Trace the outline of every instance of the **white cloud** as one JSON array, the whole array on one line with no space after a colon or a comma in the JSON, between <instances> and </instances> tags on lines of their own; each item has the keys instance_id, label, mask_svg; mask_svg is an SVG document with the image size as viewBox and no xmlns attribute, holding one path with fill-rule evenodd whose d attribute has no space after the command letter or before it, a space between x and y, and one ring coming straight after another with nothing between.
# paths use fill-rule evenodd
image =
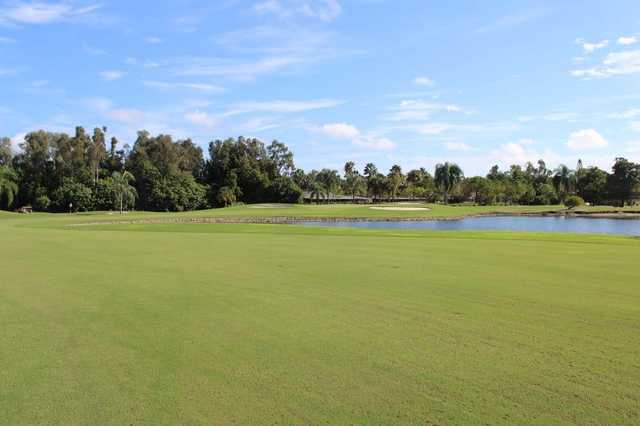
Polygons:
<instances>
[{"instance_id":1,"label":"white cloud","mask_svg":"<svg viewBox=\"0 0 640 426\"><path fill-rule=\"evenodd\" d=\"M634 44L638 41L636 36L622 36L618 38L617 43L620 45L630 45Z\"/></svg>"},{"instance_id":2,"label":"white cloud","mask_svg":"<svg viewBox=\"0 0 640 426\"><path fill-rule=\"evenodd\" d=\"M282 19L287 19L299 16L318 19L328 22L336 19L342 12L341 3L337 0L265 0L255 5L253 9L257 14L272 14Z\"/></svg>"},{"instance_id":3,"label":"white cloud","mask_svg":"<svg viewBox=\"0 0 640 426\"><path fill-rule=\"evenodd\" d=\"M266 101L240 102L232 105L228 111L224 113L224 116L230 116L247 113L256 112L283 113L295 113L336 107L344 103L344 101L332 99L316 99L318 100L300 101L282 100Z\"/></svg>"},{"instance_id":4,"label":"white cloud","mask_svg":"<svg viewBox=\"0 0 640 426\"><path fill-rule=\"evenodd\" d=\"M130 124L138 124L145 119L145 114L143 111L136 109L115 109L111 110L104 111L105 116L110 119L121 123Z\"/></svg>"},{"instance_id":5,"label":"white cloud","mask_svg":"<svg viewBox=\"0 0 640 426\"><path fill-rule=\"evenodd\" d=\"M459 142L445 142L444 145L445 148L450 151L460 151L464 152L471 151L472 147L469 145L465 143Z\"/></svg>"},{"instance_id":6,"label":"white cloud","mask_svg":"<svg viewBox=\"0 0 640 426\"><path fill-rule=\"evenodd\" d=\"M639 131L640 133L640 122L636 121L637 122L632 122L630 128L635 131Z\"/></svg>"},{"instance_id":7,"label":"white cloud","mask_svg":"<svg viewBox=\"0 0 640 426\"><path fill-rule=\"evenodd\" d=\"M531 139L522 139L520 141L501 145L499 148L491 151L489 158L484 160L485 163L498 163L501 167L505 168L515 164L519 165L523 165L529 162L534 163L541 159L551 163L556 163L560 162L560 158L557 154L550 150L538 151L531 146L536 143Z\"/></svg>"},{"instance_id":8,"label":"white cloud","mask_svg":"<svg viewBox=\"0 0 640 426\"><path fill-rule=\"evenodd\" d=\"M606 56L601 65L587 69L580 69L571 71L571 75L581 78L605 78L617 75L624 75L640 73L640 50L633 50L635 51L630 51L610 53Z\"/></svg>"},{"instance_id":9,"label":"white cloud","mask_svg":"<svg viewBox=\"0 0 640 426\"><path fill-rule=\"evenodd\" d=\"M532 9L498 17L496 21L481 27L476 30L477 33L483 33L516 27L542 17L548 13L549 9Z\"/></svg>"},{"instance_id":10,"label":"white cloud","mask_svg":"<svg viewBox=\"0 0 640 426\"><path fill-rule=\"evenodd\" d=\"M536 120L557 121L563 121L572 122L576 121L579 117L578 113L571 112L555 111L554 111L540 115L522 116L518 117L518 121L523 122L528 122Z\"/></svg>"},{"instance_id":11,"label":"white cloud","mask_svg":"<svg viewBox=\"0 0 640 426\"><path fill-rule=\"evenodd\" d=\"M281 56L275 56L259 59L255 61L242 62L223 60L216 58L197 58L187 62L186 66L175 73L177 75L190 76L226 77L233 78L240 80L253 80L260 75L269 74L291 68L297 66L301 66L308 63L307 58L293 55L283 55Z\"/></svg>"},{"instance_id":12,"label":"white cloud","mask_svg":"<svg viewBox=\"0 0 640 426\"><path fill-rule=\"evenodd\" d=\"M413 80L414 84L425 86L432 86L434 85L434 81L431 78L422 76L421 77L417 77Z\"/></svg>"},{"instance_id":13,"label":"white cloud","mask_svg":"<svg viewBox=\"0 0 640 426\"><path fill-rule=\"evenodd\" d=\"M189 122L196 125L207 129L211 129L215 127L219 124L220 120L218 117L212 114L200 111L194 111L185 113L184 118Z\"/></svg>"},{"instance_id":14,"label":"white cloud","mask_svg":"<svg viewBox=\"0 0 640 426\"><path fill-rule=\"evenodd\" d=\"M608 142L594 129L583 129L570 134L567 146L572 150L586 150L602 148L607 146Z\"/></svg>"},{"instance_id":15,"label":"white cloud","mask_svg":"<svg viewBox=\"0 0 640 426\"><path fill-rule=\"evenodd\" d=\"M145 42L151 44L159 44L163 43L163 39L154 36L150 36L145 38Z\"/></svg>"},{"instance_id":16,"label":"white cloud","mask_svg":"<svg viewBox=\"0 0 640 426\"><path fill-rule=\"evenodd\" d=\"M10 3L2 9L0 9L0 22L3 21L16 24L43 24L62 21L75 17L88 14L95 11L102 6L99 4L94 4L81 7L74 7L68 2L50 2L48 3L36 1L27 2L23 1L19 1Z\"/></svg>"},{"instance_id":17,"label":"white cloud","mask_svg":"<svg viewBox=\"0 0 640 426\"><path fill-rule=\"evenodd\" d=\"M87 100L87 104L89 107L98 111L106 111L112 108L113 104L111 100L106 98L91 98Z\"/></svg>"},{"instance_id":18,"label":"white cloud","mask_svg":"<svg viewBox=\"0 0 640 426\"><path fill-rule=\"evenodd\" d=\"M146 80L142 83L147 87L160 90L165 90L186 89L206 93L220 93L226 91L223 87L205 83L173 83L158 81L154 81Z\"/></svg>"},{"instance_id":19,"label":"white cloud","mask_svg":"<svg viewBox=\"0 0 640 426\"><path fill-rule=\"evenodd\" d=\"M0 68L0 77L3 76L13 75L17 74L20 70L16 68Z\"/></svg>"},{"instance_id":20,"label":"white cloud","mask_svg":"<svg viewBox=\"0 0 640 426\"><path fill-rule=\"evenodd\" d=\"M464 112L462 108L456 105L420 100L403 100L397 105L391 108L393 112L386 117L392 121L412 121L427 120L434 114L438 112L447 112L451 113L458 112Z\"/></svg>"},{"instance_id":21,"label":"white cloud","mask_svg":"<svg viewBox=\"0 0 640 426\"><path fill-rule=\"evenodd\" d=\"M107 81L114 81L119 79L123 77L125 73L121 71L113 70L109 70L105 71L99 72L100 77Z\"/></svg>"},{"instance_id":22,"label":"white cloud","mask_svg":"<svg viewBox=\"0 0 640 426\"><path fill-rule=\"evenodd\" d=\"M12 38L8 37L0 36L0 44L11 44L16 42L16 40Z\"/></svg>"},{"instance_id":23,"label":"white cloud","mask_svg":"<svg viewBox=\"0 0 640 426\"><path fill-rule=\"evenodd\" d=\"M617 112L609 114L608 115L609 118L624 119L634 118L635 117L640 116L640 108L635 108L633 109L629 109L625 111L621 112Z\"/></svg>"},{"instance_id":24,"label":"white cloud","mask_svg":"<svg viewBox=\"0 0 640 426\"><path fill-rule=\"evenodd\" d=\"M339 139L355 139L360 137L360 133L358 129L354 126L344 123L333 123L331 124L326 124L322 126L322 131L328 135L334 138Z\"/></svg>"},{"instance_id":25,"label":"white cloud","mask_svg":"<svg viewBox=\"0 0 640 426\"><path fill-rule=\"evenodd\" d=\"M603 41L593 43L587 42L581 39L579 39L575 41L582 46L585 53L591 53L597 50L607 47L609 43L609 40L601 40Z\"/></svg>"},{"instance_id":26,"label":"white cloud","mask_svg":"<svg viewBox=\"0 0 640 426\"><path fill-rule=\"evenodd\" d=\"M345 123L333 123L323 125L319 130L323 133L335 139L342 140L349 140L355 145L377 150L390 150L394 149L396 145L391 139L374 134L375 133L362 134L359 129L352 125Z\"/></svg>"}]
</instances>

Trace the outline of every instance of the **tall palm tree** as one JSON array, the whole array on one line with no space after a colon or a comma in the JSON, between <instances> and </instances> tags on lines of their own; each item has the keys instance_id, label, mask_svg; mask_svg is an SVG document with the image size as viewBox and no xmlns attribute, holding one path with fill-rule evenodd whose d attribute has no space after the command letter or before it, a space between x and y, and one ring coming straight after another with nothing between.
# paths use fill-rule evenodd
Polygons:
<instances>
[{"instance_id":1,"label":"tall palm tree","mask_svg":"<svg viewBox=\"0 0 640 426\"><path fill-rule=\"evenodd\" d=\"M14 199L18 192L18 187L17 182L18 178L14 171L8 167L4 166L0 166L0 206L1 208L3 198L6 202L7 209L13 204Z\"/></svg>"},{"instance_id":2,"label":"tall palm tree","mask_svg":"<svg viewBox=\"0 0 640 426\"><path fill-rule=\"evenodd\" d=\"M442 191L443 195L444 203L448 205L449 192L459 183L460 183L464 176L462 169L457 164L446 162L443 164L437 164L435 170L434 181L438 188Z\"/></svg>"},{"instance_id":3,"label":"tall palm tree","mask_svg":"<svg viewBox=\"0 0 640 426\"><path fill-rule=\"evenodd\" d=\"M560 165L555 171L553 178L553 184L560 199L563 204L567 196L571 191L573 184L574 175L573 171L569 169L566 165Z\"/></svg>"},{"instance_id":4,"label":"tall palm tree","mask_svg":"<svg viewBox=\"0 0 640 426\"><path fill-rule=\"evenodd\" d=\"M123 212L125 204L133 204L133 203L137 197L137 190L129 184L135 180L134 176L129 171L117 172L118 171L112 173L112 178L114 186L116 207L119 207L121 215Z\"/></svg>"},{"instance_id":5,"label":"tall palm tree","mask_svg":"<svg viewBox=\"0 0 640 426\"><path fill-rule=\"evenodd\" d=\"M324 197L324 190L323 186L319 183L317 182L313 182L311 188L310 195L311 199L315 199L316 203L318 203L321 197Z\"/></svg>"}]
</instances>

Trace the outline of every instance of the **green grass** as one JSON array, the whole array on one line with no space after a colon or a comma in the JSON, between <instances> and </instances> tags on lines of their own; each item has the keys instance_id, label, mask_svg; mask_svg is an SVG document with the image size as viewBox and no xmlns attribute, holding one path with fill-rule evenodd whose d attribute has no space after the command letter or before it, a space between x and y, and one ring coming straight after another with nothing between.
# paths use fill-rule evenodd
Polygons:
<instances>
[{"instance_id":1,"label":"green grass","mask_svg":"<svg viewBox=\"0 0 640 426\"><path fill-rule=\"evenodd\" d=\"M269 225L160 224L96 225L69 228L60 226L71 222L108 220L118 215L0 215L0 232L0 416L5 424L320 424L637 424L640 420L640 273L637 267L640 239L607 236L470 232L385 231ZM305 215L378 214L363 206L321 207L296 206L285 210ZM272 214L276 211L239 207L195 215ZM479 208L441 207L428 214L475 213ZM175 215L135 213L127 218L170 217Z\"/></svg>"}]
</instances>

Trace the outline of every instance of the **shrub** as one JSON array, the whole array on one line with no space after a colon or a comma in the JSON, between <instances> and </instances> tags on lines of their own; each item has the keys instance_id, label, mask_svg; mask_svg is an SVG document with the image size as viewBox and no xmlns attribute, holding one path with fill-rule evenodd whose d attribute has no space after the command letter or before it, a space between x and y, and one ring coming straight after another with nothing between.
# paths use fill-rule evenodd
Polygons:
<instances>
[{"instance_id":1,"label":"shrub","mask_svg":"<svg viewBox=\"0 0 640 426\"><path fill-rule=\"evenodd\" d=\"M571 196L567 197L564 203L567 208L571 209L581 206L585 204L585 202L581 197L573 195L574 196Z\"/></svg>"},{"instance_id":2,"label":"shrub","mask_svg":"<svg viewBox=\"0 0 640 426\"><path fill-rule=\"evenodd\" d=\"M33 207L36 211L46 211L50 208L51 203L50 199L45 195L40 195L42 196L39 196L34 200Z\"/></svg>"}]
</instances>

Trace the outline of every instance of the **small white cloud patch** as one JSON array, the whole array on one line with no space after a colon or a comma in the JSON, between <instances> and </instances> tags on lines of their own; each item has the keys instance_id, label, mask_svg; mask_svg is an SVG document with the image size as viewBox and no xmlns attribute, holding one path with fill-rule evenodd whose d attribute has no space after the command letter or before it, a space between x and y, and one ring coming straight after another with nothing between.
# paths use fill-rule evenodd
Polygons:
<instances>
[{"instance_id":1,"label":"small white cloud patch","mask_svg":"<svg viewBox=\"0 0 640 426\"><path fill-rule=\"evenodd\" d=\"M636 36L622 36L618 38L617 43L620 45L630 45L634 44L638 41Z\"/></svg>"},{"instance_id":2,"label":"small white cloud patch","mask_svg":"<svg viewBox=\"0 0 640 426\"><path fill-rule=\"evenodd\" d=\"M114 81L119 79L123 77L125 72L113 70L109 70L107 71L103 71L99 73L100 77L107 81Z\"/></svg>"},{"instance_id":3,"label":"small white cloud patch","mask_svg":"<svg viewBox=\"0 0 640 426\"><path fill-rule=\"evenodd\" d=\"M413 80L414 84L420 85L423 86L432 86L435 84L433 80L431 78L423 76L419 76L421 77L417 77Z\"/></svg>"},{"instance_id":4,"label":"small white cloud patch","mask_svg":"<svg viewBox=\"0 0 640 426\"><path fill-rule=\"evenodd\" d=\"M609 143L594 129L583 129L570 134L567 146L572 150L586 150L602 148L606 147Z\"/></svg>"}]
</instances>

